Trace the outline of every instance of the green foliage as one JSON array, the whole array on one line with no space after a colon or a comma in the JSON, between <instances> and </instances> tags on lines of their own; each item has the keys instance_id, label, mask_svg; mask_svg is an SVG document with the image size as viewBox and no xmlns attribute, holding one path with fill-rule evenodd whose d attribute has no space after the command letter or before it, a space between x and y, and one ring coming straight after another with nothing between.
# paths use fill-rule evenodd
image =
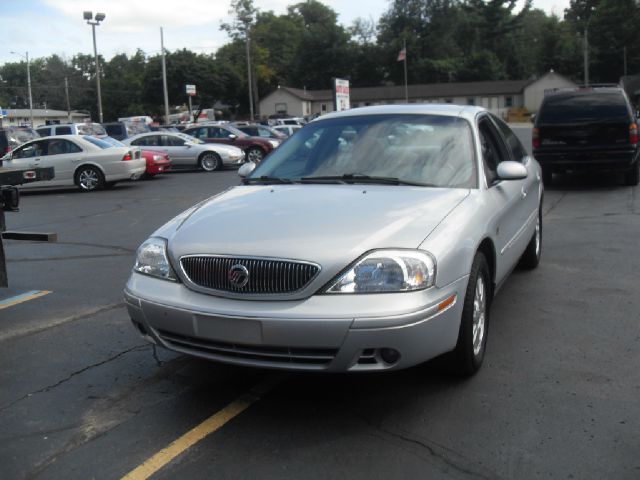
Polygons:
<instances>
[{"instance_id":1,"label":"green foliage","mask_svg":"<svg viewBox=\"0 0 640 480\"><path fill-rule=\"evenodd\" d=\"M291 4L283 14L257 10L253 0L232 0L231 7L232 22L221 26L230 35L230 41L210 55L197 54L187 49L165 53L170 106L186 105L185 84L196 84L198 94L193 103L209 109L218 101L229 105L232 116L248 113L246 38L250 38L254 92L264 95L281 85L312 89L328 89L332 77L348 78L353 86L399 85L404 82L403 62L397 62L398 53L406 42L409 83L526 79L553 69L577 81L582 81L584 34L588 32L591 82L617 82L624 71L625 50L629 75L640 71L640 48L635 40L640 11L638 0L572 0L563 19L532 8L530 1L502 0L390 0L388 9L378 20L359 18L349 28L339 24L336 11L317 0L307 0ZM106 62L101 58L101 81L105 120L137 114L160 115L164 113L160 54L148 55L139 50L133 55L118 54ZM69 59L56 56L31 60L33 106L66 110L65 78L68 83L71 109L88 110L97 119L94 55L78 54ZM16 61L0 66L0 104L5 108L28 108L26 61Z\"/></svg>"}]
</instances>

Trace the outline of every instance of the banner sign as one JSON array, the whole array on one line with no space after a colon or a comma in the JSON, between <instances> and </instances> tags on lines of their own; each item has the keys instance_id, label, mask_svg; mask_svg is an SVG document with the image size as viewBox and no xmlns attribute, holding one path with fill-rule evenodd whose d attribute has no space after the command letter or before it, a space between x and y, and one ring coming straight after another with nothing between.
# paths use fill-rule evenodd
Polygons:
<instances>
[{"instance_id":1,"label":"banner sign","mask_svg":"<svg viewBox=\"0 0 640 480\"><path fill-rule=\"evenodd\" d=\"M349 81L343 79L333 78L333 85L334 109L336 111L346 110L350 109L350 92Z\"/></svg>"},{"instance_id":2,"label":"banner sign","mask_svg":"<svg viewBox=\"0 0 640 480\"><path fill-rule=\"evenodd\" d=\"M187 84L186 86L185 84L186 94L190 96L195 96L196 94L196 87L195 85Z\"/></svg>"}]
</instances>

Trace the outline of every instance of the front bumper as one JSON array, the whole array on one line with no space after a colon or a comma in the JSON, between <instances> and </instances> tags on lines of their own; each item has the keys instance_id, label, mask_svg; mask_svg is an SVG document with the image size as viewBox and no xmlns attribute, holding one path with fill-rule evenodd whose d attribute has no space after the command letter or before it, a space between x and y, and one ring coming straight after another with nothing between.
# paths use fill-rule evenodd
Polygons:
<instances>
[{"instance_id":1,"label":"front bumper","mask_svg":"<svg viewBox=\"0 0 640 480\"><path fill-rule=\"evenodd\" d=\"M402 369L421 363L453 349L457 341L467 276L445 287L410 293L357 295L317 295L298 301L271 301L237 300L207 295L191 291L183 285L133 273L125 290L125 301L133 323L147 340L175 351L207 359L238 365L293 370L340 372ZM398 361L386 362L384 352L392 349L399 353ZM456 300L445 308L439 309L439 305L454 295Z\"/></svg>"}]
</instances>

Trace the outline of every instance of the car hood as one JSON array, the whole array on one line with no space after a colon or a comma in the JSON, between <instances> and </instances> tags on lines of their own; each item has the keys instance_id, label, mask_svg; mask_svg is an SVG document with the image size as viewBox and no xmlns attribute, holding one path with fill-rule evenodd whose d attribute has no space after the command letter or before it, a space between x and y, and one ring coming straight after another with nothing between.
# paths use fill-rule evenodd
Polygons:
<instances>
[{"instance_id":1,"label":"car hood","mask_svg":"<svg viewBox=\"0 0 640 480\"><path fill-rule=\"evenodd\" d=\"M169 251L174 260L188 254L212 254L293 259L317 263L327 275L332 276L369 250L384 248L417 248L435 227L469 194L469 190L402 186L356 185L277 185L273 186L241 186L232 188L194 207L160 229L156 234L169 239Z\"/></svg>"}]
</instances>

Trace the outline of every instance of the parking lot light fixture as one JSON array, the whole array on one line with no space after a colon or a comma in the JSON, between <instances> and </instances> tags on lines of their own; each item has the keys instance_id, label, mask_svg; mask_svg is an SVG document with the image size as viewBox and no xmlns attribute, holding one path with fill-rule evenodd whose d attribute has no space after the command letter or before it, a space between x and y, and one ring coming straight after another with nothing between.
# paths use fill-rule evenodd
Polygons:
<instances>
[{"instance_id":1,"label":"parking lot light fixture","mask_svg":"<svg viewBox=\"0 0 640 480\"><path fill-rule=\"evenodd\" d=\"M27 69L27 77L28 91L29 101L30 119L30 123L32 128L34 127L33 110L32 89L31 85L30 68L30 64L29 55L28 51L23 55L17 52L12 51L9 53L14 54L26 59Z\"/></svg>"},{"instance_id":2,"label":"parking lot light fixture","mask_svg":"<svg viewBox=\"0 0 640 480\"><path fill-rule=\"evenodd\" d=\"M98 107L99 122L103 124L103 118L101 94L100 77L100 66L97 51L95 27L100 24L100 22L104 20L106 16L104 13L96 13L94 18L92 11L83 11L83 18L88 24L92 26L93 41L94 53L96 68L97 99Z\"/></svg>"}]
</instances>

